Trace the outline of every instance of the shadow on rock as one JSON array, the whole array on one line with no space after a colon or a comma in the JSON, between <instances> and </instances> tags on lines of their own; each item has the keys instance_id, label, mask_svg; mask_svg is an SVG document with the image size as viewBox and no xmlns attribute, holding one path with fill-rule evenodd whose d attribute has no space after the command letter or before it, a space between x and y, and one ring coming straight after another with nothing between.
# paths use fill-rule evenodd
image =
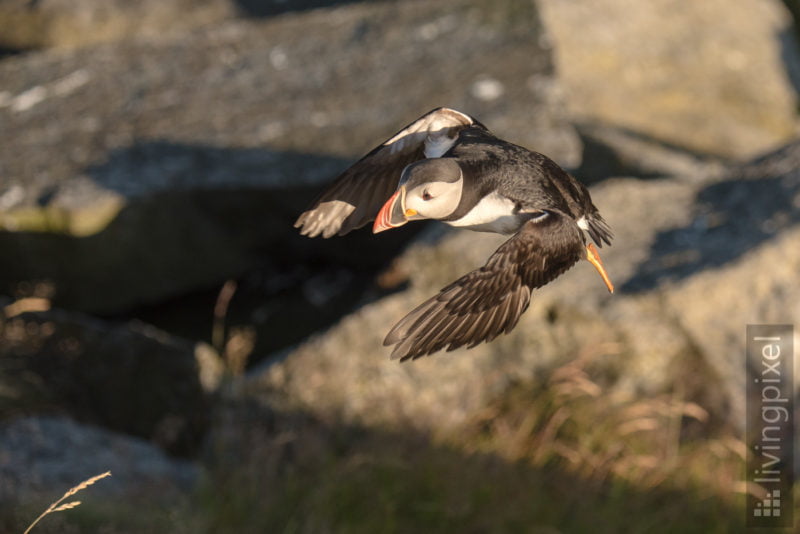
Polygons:
<instances>
[{"instance_id":1,"label":"shadow on rock","mask_svg":"<svg viewBox=\"0 0 800 534\"><path fill-rule=\"evenodd\" d=\"M307 239L293 227L294 220L328 182L352 161L326 155L259 149L234 149L156 141L136 144L113 152L104 163L86 169L91 183L74 181L39 198L45 231L0 231L0 252L16 261L0 263L0 290L15 297L45 296L57 306L123 320L135 316L187 339L211 341L211 323L218 290L227 279L239 279L240 283L228 317L230 326L249 325L256 329L255 354L265 354L286 347L327 326L376 295L375 277L424 225L374 238L368 227L336 239ZM104 203L120 203L122 207L98 232L83 236L69 234L74 219L103 217Z\"/></svg>"},{"instance_id":2,"label":"shadow on rock","mask_svg":"<svg viewBox=\"0 0 800 534\"><path fill-rule=\"evenodd\" d=\"M574 174L587 184L593 184L611 177L632 176L643 179L648 179L676 175L704 175L715 172L721 163L718 159L656 137L645 132L618 125L614 125L598 121L585 121L574 124L583 145L583 152L580 166L574 170Z\"/></svg>"},{"instance_id":3,"label":"shadow on rock","mask_svg":"<svg viewBox=\"0 0 800 534\"><path fill-rule=\"evenodd\" d=\"M202 387L193 345L150 326L135 322L124 324L109 323L74 312L51 310L44 312L27 312L6 317L0 312L0 405L0 421L33 414L67 414L75 420L143 438L174 454L192 455L207 428L210 399Z\"/></svg>"},{"instance_id":4,"label":"shadow on rock","mask_svg":"<svg viewBox=\"0 0 800 534\"><path fill-rule=\"evenodd\" d=\"M699 192L695 199L695 216L690 224L682 228L675 228L659 233L652 246L649 258L637 269L636 274L620 288L623 292L634 293L649 290L666 281L682 280L702 270L718 268L741 257L753 249L773 238L783 230L800 222L800 148L800 144L795 143L755 161L726 180L710 184Z\"/></svg>"},{"instance_id":5,"label":"shadow on rock","mask_svg":"<svg viewBox=\"0 0 800 534\"><path fill-rule=\"evenodd\" d=\"M0 46L0 61L4 58L23 53L27 50L17 48Z\"/></svg>"},{"instance_id":6,"label":"shadow on rock","mask_svg":"<svg viewBox=\"0 0 800 534\"><path fill-rule=\"evenodd\" d=\"M796 99L800 92L800 44L797 42L800 37L800 30L797 25L800 20L800 4L793 0L785 1L787 6L791 5L791 9L795 24L780 31L776 37L780 45L780 54L786 73L788 79L794 89ZM795 104L800 106L800 102Z\"/></svg>"},{"instance_id":7,"label":"shadow on rock","mask_svg":"<svg viewBox=\"0 0 800 534\"><path fill-rule=\"evenodd\" d=\"M324 7L331 7L355 3L374 1L380 0L292 0L288 1L264 0L235 0L234 2L241 13L246 16L260 18L268 17L290 12L301 11Z\"/></svg>"},{"instance_id":8,"label":"shadow on rock","mask_svg":"<svg viewBox=\"0 0 800 534\"><path fill-rule=\"evenodd\" d=\"M238 276L266 260L296 266L302 263L339 263L346 266L373 269L384 264L411 235L401 231L382 239L374 239L369 231L355 232L346 239L312 240L301 237L293 227L294 220L323 187L323 183L345 168L351 161L324 155L252 149L229 149L164 142L146 142L114 152L104 164L87 169L92 184L70 184L48 193L41 215L42 231L0 231L0 251L16 260L0 265L0 290L19 297L19 284L44 280L53 283L55 305L97 313L112 313L217 285L228 278ZM99 231L83 236L69 234L75 219L101 217L92 213L110 195L123 202L120 210Z\"/></svg>"}]
</instances>

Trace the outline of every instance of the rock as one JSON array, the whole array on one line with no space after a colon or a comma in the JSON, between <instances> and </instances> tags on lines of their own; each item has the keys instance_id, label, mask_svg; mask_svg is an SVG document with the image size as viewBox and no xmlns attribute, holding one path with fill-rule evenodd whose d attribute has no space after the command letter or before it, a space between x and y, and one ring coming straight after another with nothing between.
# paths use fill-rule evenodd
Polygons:
<instances>
[{"instance_id":1,"label":"rock","mask_svg":"<svg viewBox=\"0 0 800 534\"><path fill-rule=\"evenodd\" d=\"M24 414L69 414L73 419L144 438L173 453L186 454L195 451L208 423L209 400L200 383L200 373L192 345L142 323L114 324L63 310L23 312L0 320L0 420ZM6 315L12 306L6 306Z\"/></svg>"},{"instance_id":2,"label":"rock","mask_svg":"<svg viewBox=\"0 0 800 534\"><path fill-rule=\"evenodd\" d=\"M601 123L579 123L574 124L583 144L583 153L580 167L575 169L573 174L585 183L594 183L612 177L631 176L643 179L668 176L719 176L726 170L726 163L718 158L694 153L644 136L623 128Z\"/></svg>"},{"instance_id":3,"label":"rock","mask_svg":"<svg viewBox=\"0 0 800 534\"><path fill-rule=\"evenodd\" d=\"M792 244L800 243L798 169L799 142L769 157L729 172L724 176L685 176L649 180L619 179L606 181L592 189L593 198L616 234L613 246L602 250L604 262L619 291L610 296L590 265L583 262L558 280L535 293L531 306L512 333L470 350L462 349L402 364L388 359L389 350L380 345L389 327L420 302L463 273L484 263L504 238L461 231L440 232L411 246L392 268L410 279L408 288L376 302L343 319L339 325L303 344L285 359L250 377L249 391L291 408L358 424L412 428L431 433L454 428L487 406L488 402L514 383L526 383L531 377L577 358L589 366L593 378L611 398L632 399L667 393L698 404L710 413L712 424L741 427L743 419L745 366L742 342L748 322L799 323L797 274L800 270L800 251Z\"/></svg>"},{"instance_id":4,"label":"rock","mask_svg":"<svg viewBox=\"0 0 800 534\"><path fill-rule=\"evenodd\" d=\"M151 502L187 493L198 478L198 468L189 462L170 458L154 445L141 439L123 435L89 425L84 425L63 417L22 417L0 423L0 503L29 504L33 501L42 501L42 510L69 489L91 477L111 470L112 476L99 481L92 487L85 489L75 498L88 503L112 500L116 502L146 498Z\"/></svg>"},{"instance_id":5,"label":"rock","mask_svg":"<svg viewBox=\"0 0 800 534\"><path fill-rule=\"evenodd\" d=\"M381 265L394 255L411 234L400 233L378 242L366 230L346 241L323 243L299 237L290 224L326 181L405 124L438 105L449 105L475 114L507 139L538 149L566 164L577 164L578 139L564 120L550 56L535 7L528 1L450 0L436 3L416 2L361 4L285 16L264 21L233 21L199 32L171 36L151 42L121 42L68 51L33 53L0 62L0 252L16 259L0 266L0 292L25 298L24 287L45 281L54 287L53 300L59 306L93 312L112 313L217 284L243 273L257 262L291 257L293 262L335 258L353 265Z\"/></svg>"},{"instance_id":6,"label":"rock","mask_svg":"<svg viewBox=\"0 0 800 534\"><path fill-rule=\"evenodd\" d=\"M541 0L538 4L554 43L559 77L563 84L570 113L579 120L604 122L695 151L745 160L785 143L797 130L795 89L789 76L800 66L797 38L788 12L779 0L760 0L687 2L674 0L659 0L654 2Z\"/></svg>"},{"instance_id":7,"label":"rock","mask_svg":"<svg viewBox=\"0 0 800 534\"><path fill-rule=\"evenodd\" d=\"M13 49L30 49L46 47L74 47L100 42L135 37L156 38L168 33L174 33L200 27L235 16L235 6L228 0L203 0L199 1L183 0L140 0L136 2L97 0L45 0L32 2L27 0L0 0L0 26L4 29L0 36L0 46Z\"/></svg>"},{"instance_id":8,"label":"rock","mask_svg":"<svg viewBox=\"0 0 800 534\"><path fill-rule=\"evenodd\" d=\"M293 11L300 11L348 3L348 0L141 0L135 2L98 0L0 0L0 48L22 51L47 47L68 48L131 38L158 39L188 31L202 31L214 24L240 16L261 17L273 16Z\"/></svg>"},{"instance_id":9,"label":"rock","mask_svg":"<svg viewBox=\"0 0 800 534\"><path fill-rule=\"evenodd\" d=\"M719 378L731 405L731 423L742 431L746 371L760 370L760 361L744 362L745 327L749 324L800 324L800 288L797 283L800 264L800 171L800 142L794 142L733 172L726 180L709 184L696 194L691 220L686 224L659 233L653 243L648 259L638 267L636 276L626 281L626 289L634 293L645 291L655 283L666 286L663 292L665 306L679 319L681 327Z\"/></svg>"}]
</instances>

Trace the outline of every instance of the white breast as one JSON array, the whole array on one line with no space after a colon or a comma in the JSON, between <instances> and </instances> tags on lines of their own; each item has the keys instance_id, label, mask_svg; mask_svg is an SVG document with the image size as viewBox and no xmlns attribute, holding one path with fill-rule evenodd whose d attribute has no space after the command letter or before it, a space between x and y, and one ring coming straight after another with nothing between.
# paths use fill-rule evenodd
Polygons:
<instances>
[{"instance_id":1,"label":"white breast","mask_svg":"<svg viewBox=\"0 0 800 534\"><path fill-rule=\"evenodd\" d=\"M513 213L516 203L496 193L492 193L484 198L471 210L463 217L454 221L444 221L453 226L461 227L476 231L492 232L503 234L511 234L517 231L522 221L518 215Z\"/></svg>"}]
</instances>

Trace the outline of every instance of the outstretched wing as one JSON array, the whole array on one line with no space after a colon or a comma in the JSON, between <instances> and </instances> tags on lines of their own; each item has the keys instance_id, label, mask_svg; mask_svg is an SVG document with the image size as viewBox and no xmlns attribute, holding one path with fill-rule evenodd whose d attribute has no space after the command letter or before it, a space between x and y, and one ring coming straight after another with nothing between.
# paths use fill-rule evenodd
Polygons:
<instances>
[{"instance_id":1,"label":"outstretched wing","mask_svg":"<svg viewBox=\"0 0 800 534\"><path fill-rule=\"evenodd\" d=\"M460 130L475 123L474 119L463 113L447 108L438 108L424 115L401 130L392 137L374 149L345 171L327 188L297 220L294 225L304 235L315 237L321 234L325 239L337 234L343 235L368 223L374 219L381 207L396 189L403 169L409 164L427 157L441 157L454 143Z\"/></svg>"},{"instance_id":2,"label":"outstretched wing","mask_svg":"<svg viewBox=\"0 0 800 534\"><path fill-rule=\"evenodd\" d=\"M484 341L490 341L502 333L507 333L513 329L529 304L531 291L548 283L566 271L583 257L583 237L575 222L569 217L556 211L547 210L526 223L516 234L497 249L484 266L465 275L413 310L391 330L384 341L385 346L396 345L391 355L392 359L413 359L436 352L446 347L448 351L466 345L470 348Z\"/></svg>"}]
</instances>

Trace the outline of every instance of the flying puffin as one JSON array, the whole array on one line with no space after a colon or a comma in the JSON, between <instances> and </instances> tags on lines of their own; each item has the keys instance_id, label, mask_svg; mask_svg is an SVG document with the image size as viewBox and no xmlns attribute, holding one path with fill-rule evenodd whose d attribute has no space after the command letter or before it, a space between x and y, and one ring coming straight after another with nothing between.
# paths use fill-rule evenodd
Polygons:
<instances>
[{"instance_id":1,"label":"flying puffin","mask_svg":"<svg viewBox=\"0 0 800 534\"><path fill-rule=\"evenodd\" d=\"M600 247L614 236L592 202L587 188L546 156L497 138L474 117L442 106L415 120L343 172L299 217L294 225L306 237L343 235L374 220L373 233L395 228L414 220L435 219L457 227L512 236L491 255L484 266L466 274L411 311L393 327L384 340L384 346L394 345L391 359L413 359L445 349L449 351L468 344L468 349L512 330L528 306L532 290L545 285L568 270L580 259L586 259L596 268L611 293L614 289L593 243L587 243L586 234Z\"/></svg>"}]
</instances>

